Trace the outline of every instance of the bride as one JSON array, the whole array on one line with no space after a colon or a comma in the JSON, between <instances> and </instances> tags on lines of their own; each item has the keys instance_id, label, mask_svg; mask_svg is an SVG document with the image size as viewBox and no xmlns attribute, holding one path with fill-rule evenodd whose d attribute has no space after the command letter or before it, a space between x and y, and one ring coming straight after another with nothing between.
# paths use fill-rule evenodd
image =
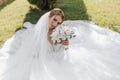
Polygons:
<instances>
[{"instance_id":1,"label":"bride","mask_svg":"<svg viewBox=\"0 0 120 80\"><path fill-rule=\"evenodd\" d=\"M101 28L93 23L88 21L74 20L75 21L70 20L64 21L64 14L62 10L58 8L56 8L46 13L41 17L37 23L38 24L32 24L28 22L24 23L24 27L28 28L27 29L23 29L16 32L14 36L9 39L5 42L3 47L0 50L0 80L120 80L120 62L119 64L120 58L120 34L117 33L110 30ZM75 38L68 41L63 41L61 45L62 46L54 46L50 36L55 28L60 24L64 24L68 25L72 28L76 35L76 37ZM63 46L69 46L69 49L66 51Z\"/></svg>"}]
</instances>

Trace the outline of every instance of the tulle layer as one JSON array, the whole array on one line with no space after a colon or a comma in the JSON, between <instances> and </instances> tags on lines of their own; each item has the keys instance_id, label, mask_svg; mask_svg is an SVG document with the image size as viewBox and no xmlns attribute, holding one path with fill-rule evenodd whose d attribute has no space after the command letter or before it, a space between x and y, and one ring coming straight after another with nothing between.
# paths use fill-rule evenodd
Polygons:
<instances>
[{"instance_id":1,"label":"tulle layer","mask_svg":"<svg viewBox=\"0 0 120 80\"><path fill-rule=\"evenodd\" d=\"M35 25L28 23L25 26L29 29L24 29L20 31L17 32L13 37L8 40L0 51L0 80L120 80L120 62L119 64L120 58L120 34L119 34L108 29L101 28L93 23L86 21L64 21L63 25L64 24L69 25L73 29L77 36L77 37L71 40L70 41L70 45L68 50L66 51L62 48L51 46L50 42L45 43L48 44L47 49L46 47L47 53L43 56L39 56L32 54L34 55L23 53L25 54L18 54L14 53L20 48L20 45L24 44L24 39L30 35L34 28L31 28ZM35 52L38 53L38 51ZM27 27L30 26L32 27Z\"/></svg>"}]
</instances>

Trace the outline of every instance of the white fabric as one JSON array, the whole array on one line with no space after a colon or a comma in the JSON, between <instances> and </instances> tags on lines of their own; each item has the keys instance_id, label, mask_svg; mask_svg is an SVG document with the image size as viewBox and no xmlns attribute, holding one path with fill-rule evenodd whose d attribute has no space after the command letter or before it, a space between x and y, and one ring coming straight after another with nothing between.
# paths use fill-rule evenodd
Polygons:
<instances>
[{"instance_id":1,"label":"white fabric","mask_svg":"<svg viewBox=\"0 0 120 80\"><path fill-rule=\"evenodd\" d=\"M49 12L48 12L39 19L38 23L34 25L28 22L23 25L28 28L27 29L23 29L17 32L14 36L7 40L2 48L1 47L0 54L0 80L120 80L120 62L119 64L120 58L120 34L119 34L108 29L105 29L98 26L88 21L74 20L75 21L68 20L63 22L63 24L69 25L74 31L77 35L77 37L71 40L70 39L70 44L68 52L64 50L64 47L53 46L49 43L47 39L48 25L48 18Z\"/></svg>"}]
</instances>

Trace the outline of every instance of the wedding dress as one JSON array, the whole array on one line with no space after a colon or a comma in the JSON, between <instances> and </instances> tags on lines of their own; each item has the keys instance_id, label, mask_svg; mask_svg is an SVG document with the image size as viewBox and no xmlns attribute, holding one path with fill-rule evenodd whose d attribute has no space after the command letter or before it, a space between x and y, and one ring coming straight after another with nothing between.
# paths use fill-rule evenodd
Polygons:
<instances>
[{"instance_id":1,"label":"wedding dress","mask_svg":"<svg viewBox=\"0 0 120 80\"><path fill-rule=\"evenodd\" d=\"M54 46L51 45L47 39L48 23L48 18L49 12L48 12L41 17L37 23L38 24L32 24L28 22L27 22L23 25L28 29L23 29L16 32L15 35L6 41L2 48L0 50L0 80L120 80L120 62L119 64L120 58L120 34L111 30L102 28L89 21L77 20L67 20L62 23L70 26L77 36L75 38L70 40L69 43L70 41L69 49L65 51L64 47Z\"/></svg>"}]
</instances>

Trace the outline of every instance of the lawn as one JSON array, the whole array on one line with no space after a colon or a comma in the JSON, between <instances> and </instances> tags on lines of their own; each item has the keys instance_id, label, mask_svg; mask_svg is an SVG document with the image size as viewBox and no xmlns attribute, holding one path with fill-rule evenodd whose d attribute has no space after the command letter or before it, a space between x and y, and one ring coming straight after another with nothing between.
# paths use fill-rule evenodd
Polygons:
<instances>
[{"instance_id":1,"label":"lawn","mask_svg":"<svg viewBox=\"0 0 120 80\"><path fill-rule=\"evenodd\" d=\"M57 4L56 2L55 6L61 8L65 12L66 20L89 20L94 22L102 27L108 28L118 32L120 32L120 0L86 0L57 0ZM14 34L17 29L22 28L23 23L26 21L30 21L32 23L36 23L40 16L46 12L48 11L38 11L31 9L30 4L26 1L28 0L9 0L9 2L7 4L0 6L0 46L2 46L4 42Z\"/></svg>"}]
</instances>

